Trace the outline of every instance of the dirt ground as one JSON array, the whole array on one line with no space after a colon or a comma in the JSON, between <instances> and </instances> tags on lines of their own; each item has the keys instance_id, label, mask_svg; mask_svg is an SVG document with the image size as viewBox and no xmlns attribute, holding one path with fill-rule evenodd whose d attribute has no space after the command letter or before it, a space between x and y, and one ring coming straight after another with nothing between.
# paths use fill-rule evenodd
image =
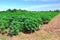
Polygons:
<instances>
[{"instance_id":1,"label":"dirt ground","mask_svg":"<svg viewBox=\"0 0 60 40\"><path fill-rule=\"evenodd\" d=\"M60 33L60 14L56 16L47 24L44 25L39 29L43 29L41 30L45 29L44 30L49 32L52 33L56 34Z\"/></svg>"},{"instance_id":2,"label":"dirt ground","mask_svg":"<svg viewBox=\"0 0 60 40\"><path fill-rule=\"evenodd\" d=\"M56 16L47 24L43 25L41 25L39 26L40 30L36 31L34 32L36 33L27 34L25 34L21 32L20 31L19 35L11 37L10 36L2 35L0 33L0 40L60 40L60 14Z\"/></svg>"}]
</instances>

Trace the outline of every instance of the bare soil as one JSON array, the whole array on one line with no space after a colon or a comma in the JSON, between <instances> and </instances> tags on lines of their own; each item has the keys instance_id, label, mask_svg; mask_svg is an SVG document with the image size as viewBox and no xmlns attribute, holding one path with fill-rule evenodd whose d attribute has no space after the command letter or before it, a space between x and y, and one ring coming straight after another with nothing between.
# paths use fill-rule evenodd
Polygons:
<instances>
[{"instance_id":1,"label":"bare soil","mask_svg":"<svg viewBox=\"0 0 60 40\"><path fill-rule=\"evenodd\" d=\"M40 29L51 33L56 34L60 33L60 14L56 16L49 22L49 23L44 25L41 27L40 28Z\"/></svg>"}]
</instances>

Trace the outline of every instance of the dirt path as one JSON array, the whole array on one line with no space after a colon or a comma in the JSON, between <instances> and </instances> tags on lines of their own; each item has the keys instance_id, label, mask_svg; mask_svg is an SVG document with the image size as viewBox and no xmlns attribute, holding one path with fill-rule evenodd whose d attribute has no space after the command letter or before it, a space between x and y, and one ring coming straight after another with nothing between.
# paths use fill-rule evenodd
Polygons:
<instances>
[{"instance_id":1,"label":"dirt path","mask_svg":"<svg viewBox=\"0 0 60 40\"><path fill-rule=\"evenodd\" d=\"M54 33L60 33L60 14L56 16L47 24L42 26L44 27L40 28L40 29L44 30L43 29L49 32Z\"/></svg>"}]
</instances>

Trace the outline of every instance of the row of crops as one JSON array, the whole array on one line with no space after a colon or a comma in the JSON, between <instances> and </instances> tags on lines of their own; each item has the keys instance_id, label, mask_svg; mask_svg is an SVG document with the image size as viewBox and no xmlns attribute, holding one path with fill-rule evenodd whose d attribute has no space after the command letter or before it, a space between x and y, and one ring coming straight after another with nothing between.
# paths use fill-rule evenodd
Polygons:
<instances>
[{"instance_id":1,"label":"row of crops","mask_svg":"<svg viewBox=\"0 0 60 40\"><path fill-rule=\"evenodd\" d=\"M9 11L0 11L0 33L4 33L6 29L8 33L8 34L12 35L16 35L20 32L25 30L26 31L35 31L39 29L39 25L41 24L41 25L45 23L43 22L49 22L52 18L58 14L59 14L59 12L49 11L45 11L37 12L25 11L21 10L23 11L19 10L14 10L16 11L11 10Z\"/></svg>"}]
</instances>

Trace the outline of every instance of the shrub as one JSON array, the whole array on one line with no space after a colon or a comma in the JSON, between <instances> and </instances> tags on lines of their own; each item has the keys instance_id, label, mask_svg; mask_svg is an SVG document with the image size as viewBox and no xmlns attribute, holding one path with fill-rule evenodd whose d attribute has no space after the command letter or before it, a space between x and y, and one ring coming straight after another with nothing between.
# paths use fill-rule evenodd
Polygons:
<instances>
[{"instance_id":1,"label":"shrub","mask_svg":"<svg viewBox=\"0 0 60 40\"><path fill-rule=\"evenodd\" d=\"M38 22L34 19L26 19L24 23L24 30L27 31L36 31L39 27Z\"/></svg>"}]
</instances>

